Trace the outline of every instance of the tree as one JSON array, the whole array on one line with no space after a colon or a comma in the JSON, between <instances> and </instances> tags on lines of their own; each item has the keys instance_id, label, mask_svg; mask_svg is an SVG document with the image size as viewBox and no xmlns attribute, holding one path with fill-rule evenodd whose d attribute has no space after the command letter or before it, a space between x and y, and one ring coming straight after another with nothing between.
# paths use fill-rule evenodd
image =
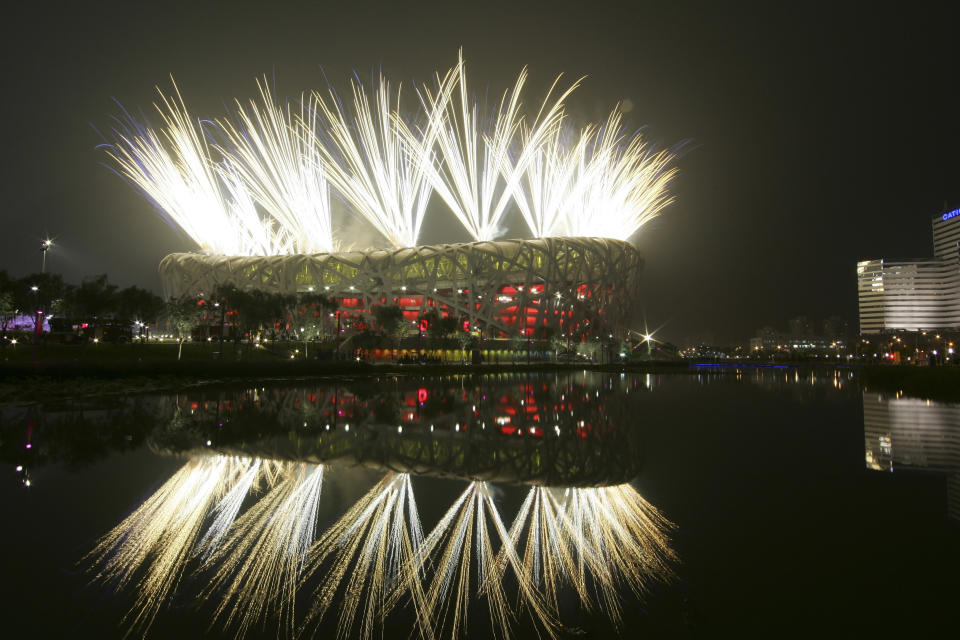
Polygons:
<instances>
[{"instance_id":1,"label":"tree","mask_svg":"<svg viewBox=\"0 0 960 640\"><path fill-rule=\"evenodd\" d=\"M456 334L456 338L460 346L462 354L462 359L466 359L466 354L468 347L474 347L477 343L476 337L466 331L460 331Z\"/></svg>"},{"instance_id":2,"label":"tree","mask_svg":"<svg viewBox=\"0 0 960 640\"><path fill-rule=\"evenodd\" d=\"M383 333L389 336L393 336L397 334L400 327L404 320L402 309L397 305L391 305L389 306L375 306L373 309L373 314L376 320L378 326Z\"/></svg>"},{"instance_id":3,"label":"tree","mask_svg":"<svg viewBox=\"0 0 960 640\"><path fill-rule=\"evenodd\" d=\"M171 299L166 303L164 313L177 336L179 343L177 360L180 361L182 354L182 347L184 340L201 319L204 311L195 297L184 296L180 298Z\"/></svg>"},{"instance_id":4,"label":"tree","mask_svg":"<svg viewBox=\"0 0 960 640\"><path fill-rule=\"evenodd\" d=\"M18 303L17 295L16 291L18 287L16 281L9 278L6 271L0 270L0 334L2 334L3 344L6 344L7 331L20 311L21 307Z\"/></svg>"},{"instance_id":5,"label":"tree","mask_svg":"<svg viewBox=\"0 0 960 640\"><path fill-rule=\"evenodd\" d=\"M163 312L165 308L164 302L160 297L149 291L135 286L131 286L119 292L117 296L117 308L115 313L117 318L130 323L139 322L141 340L143 337L143 326L155 323L158 318Z\"/></svg>"},{"instance_id":6,"label":"tree","mask_svg":"<svg viewBox=\"0 0 960 640\"><path fill-rule=\"evenodd\" d=\"M457 319L451 316L443 317L433 308L422 316L422 319L427 321L427 333L432 338L442 338L447 337L456 332L458 325Z\"/></svg>"},{"instance_id":7,"label":"tree","mask_svg":"<svg viewBox=\"0 0 960 640\"><path fill-rule=\"evenodd\" d=\"M117 286L108 283L106 273L95 277L85 279L74 293L73 299L75 308L84 319L89 321L92 327L96 327L98 320L116 313L118 299Z\"/></svg>"}]
</instances>

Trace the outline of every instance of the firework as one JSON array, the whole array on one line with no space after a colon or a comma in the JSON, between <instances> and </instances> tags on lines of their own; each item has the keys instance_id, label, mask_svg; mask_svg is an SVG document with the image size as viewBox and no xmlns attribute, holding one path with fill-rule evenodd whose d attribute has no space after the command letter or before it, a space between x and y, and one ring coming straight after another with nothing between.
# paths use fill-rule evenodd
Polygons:
<instances>
[{"instance_id":1,"label":"firework","mask_svg":"<svg viewBox=\"0 0 960 640\"><path fill-rule=\"evenodd\" d=\"M668 533L673 526L628 483L620 486L587 489L571 488L566 491L565 504L559 517L573 557L569 561L564 557L561 567L574 583L584 605L590 609L590 600L584 597L587 575L591 577L602 601L602 608L617 626L621 621L619 586L625 583L637 597L643 597L651 580L668 581L673 578L672 563L677 559L669 545Z\"/></svg>"},{"instance_id":2,"label":"firework","mask_svg":"<svg viewBox=\"0 0 960 640\"><path fill-rule=\"evenodd\" d=\"M499 554L495 570L489 579L493 581L501 581L509 565L518 575L518 579L543 595L544 603L553 616L559 616L558 593L564 583L572 583L585 607L589 609L591 604L585 582L577 572L577 566L571 538L564 529L561 517L562 507L557 502L553 490L543 487L532 487L520 509L509 532L510 544L517 550L524 548L519 561L512 561L504 551ZM521 539L525 534L526 542L522 544Z\"/></svg>"},{"instance_id":3,"label":"firework","mask_svg":"<svg viewBox=\"0 0 960 640\"><path fill-rule=\"evenodd\" d=\"M315 147L324 158L331 181L350 206L358 212L395 247L410 247L416 245L432 190L420 165L419 142L400 114L401 90L392 91L389 83L381 74L372 101L359 81L351 82L353 107L349 113L331 88L328 100L316 92L310 97L309 120L303 123ZM317 134L317 116L321 116L329 144Z\"/></svg>"},{"instance_id":4,"label":"firework","mask_svg":"<svg viewBox=\"0 0 960 640\"><path fill-rule=\"evenodd\" d=\"M167 97L161 92L161 103L155 105L164 125L159 131L141 123L128 113L116 119L113 131L114 142L103 146L107 154L115 161L120 173L145 194L163 214L197 243L204 252L237 255L252 255L282 250L283 245L247 241L261 235L260 220L249 199L230 192L221 181L222 174L213 161L203 128L189 113L175 84L174 97Z\"/></svg>"},{"instance_id":5,"label":"firework","mask_svg":"<svg viewBox=\"0 0 960 640\"><path fill-rule=\"evenodd\" d=\"M330 185L337 191L348 207L374 227L392 247L416 246L432 192L436 192L475 241L488 241L502 233L505 216L514 200L533 236L603 237L626 240L673 201L669 189L676 172L674 150L657 150L639 133L625 133L621 109L615 108L602 126L589 124L576 131L564 110L565 99L579 86L580 79L561 92L558 76L535 114L526 114L520 98L528 77L525 67L488 115L469 90L462 51L455 66L416 92L425 117L418 127L403 113L400 87L394 89L381 74L369 92L359 81L351 81L350 100L343 102L332 88L326 96L315 91L296 108L276 102L265 81L258 81L259 99L236 105L235 116L203 125L189 114L178 89L155 105L164 125L156 130L125 113L115 120L113 144L103 145L119 171L207 253L226 255L275 255L332 251L341 244L334 238Z\"/></svg>"},{"instance_id":6,"label":"firework","mask_svg":"<svg viewBox=\"0 0 960 640\"><path fill-rule=\"evenodd\" d=\"M431 566L433 574L422 596L412 598L423 636L432 638L435 633L449 626L451 637L457 637L466 625L471 593L471 573L476 575L476 593L486 598L492 629L503 638L509 638L512 617L503 584L495 573L501 555L511 564L518 565L520 560L515 551L486 482L473 481L454 503L426 539L411 564L404 569L404 577L392 597L393 602L419 580L425 567ZM542 627L553 637L557 627L555 619L543 605L539 595L523 573L517 572L518 586L521 597ZM494 544L499 539L500 551L494 551Z\"/></svg>"},{"instance_id":7,"label":"firework","mask_svg":"<svg viewBox=\"0 0 960 640\"><path fill-rule=\"evenodd\" d=\"M674 152L667 150L654 151L640 131L629 137L623 130L620 107L613 109L603 127L586 127L569 153L570 161L575 163L574 177L563 206L564 235L571 237L588 236L613 238L626 241L674 200L668 190L676 173Z\"/></svg>"},{"instance_id":8,"label":"firework","mask_svg":"<svg viewBox=\"0 0 960 640\"><path fill-rule=\"evenodd\" d=\"M307 106L303 106L299 115L294 115L289 104L285 107L277 106L266 83L257 81L261 102L251 101L247 107L236 101L238 125L227 119L217 121L226 138L226 144L218 146L232 172L240 176L255 200L269 215L266 232L280 239L276 244L289 243L289 251L296 253L330 252L333 248L333 239L329 192L320 149L314 141L313 119Z\"/></svg>"},{"instance_id":9,"label":"firework","mask_svg":"<svg viewBox=\"0 0 960 640\"><path fill-rule=\"evenodd\" d=\"M591 139L593 127L588 127L573 145L568 142L572 134L562 126L556 126L547 131L538 145L533 132L528 126L523 128L521 136L523 148L529 149L527 161L514 184L512 195L532 235L539 238L565 235L568 227L566 216L570 213L571 199L584 165L582 160ZM507 175L515 169L513 162L509 159L502 171Z\"/></svg>"},{"instance_id":10,"label":"firework","mask_svg":"<svg viewBox=\"0 0 960 640\"><path fill-rule=\"evenodd\" d=\"M119 590L135 580L136 602L125 620L129 623L128 633L138 629L145 633L159 610L181 579L201 533L203 524L211 508L220 496L229 495L229 488L250 469L250 460L217 456L191 460L135 511L101 539L87 558L96 574L94 580L113 585Z\"/></svg>"},{"instance_id":11,"label":"firework","mask_svg":"<svg viewBox=\"0 0 960 640\"><path fill-rule=\"evenodd\" d=\"M238 637L244 635L252 626L273 614L279 615L284 629L291 633L294 628L294 604L296 587L307 552L314 540L317 510L323 479L323 467L304 463L287 463L281 474L281 479L269 492L235 522L218 548L209 555L204 567L213 569L213 574L202 595L205 599L222 589L227 595L219 602L213 620L224 619L225 626L235 625Z\"/></svg>"},{"instance_id":12,"label":"firework","mask_svg":"<svg viewBox=\"0 0 960 640\"><path fill-rule=\"evenodd\" d=\"M363 613L360 623L360 636L370 638L376 626L390 611L392 604L388 604L388 597L401 579L401 569L409 570L423 542L423 536L409 474L390 473L363 497L318 540L311 554L311 559L304 573L305 579L325 565L329 565L320 586L315 593L313 608L308 615L308 623L319 623L331 608L338 593L343 589L337 633L341 637L351 637L357 613L362 607ZM403 580L418 612L423 608L425 599L421 586L421 567L416 567L408 578ZM428 637L432 635L428 628L424 635Z\"/></svg>"},{"instance_id":13,"label":"firework","mask_svg":"<svg viewBox=\"0 0 960 640\"><path fill-rule=\"evenodd\" d=\"M476 241L493 240L500 232L502 220L519 176L541 142L558 126L563 114L563 100L578 86L579 80L556 98L552 99L559 77L554 82L523 144L515 162L511 162L510 152L523 121L520 96L528 75L525 67L519 74L513 88L505 92L486 127L479 106L468 91L465 65L461 51L457 66L433 89L425 86L418 94L429 119L420 141L420 162L435 190ZM435 162L433 155L435 147L439 156Z\"/></svg>"}]
</instances>

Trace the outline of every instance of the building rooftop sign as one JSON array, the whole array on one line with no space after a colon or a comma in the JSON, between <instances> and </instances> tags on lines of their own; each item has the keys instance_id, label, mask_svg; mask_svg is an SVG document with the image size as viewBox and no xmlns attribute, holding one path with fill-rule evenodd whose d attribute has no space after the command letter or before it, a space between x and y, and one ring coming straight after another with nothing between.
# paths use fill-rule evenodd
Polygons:
<instances>
[{"instance_id":1,"label":"building rooftop sign","mask_svg":"<svg viewBox=\"0 0 960 640\"><path fill-rule=\"evenodd\" d=\"M942 219L945 221L954 217L960 215L960 208L942 214Z\"/></svg>"}]
</instances>

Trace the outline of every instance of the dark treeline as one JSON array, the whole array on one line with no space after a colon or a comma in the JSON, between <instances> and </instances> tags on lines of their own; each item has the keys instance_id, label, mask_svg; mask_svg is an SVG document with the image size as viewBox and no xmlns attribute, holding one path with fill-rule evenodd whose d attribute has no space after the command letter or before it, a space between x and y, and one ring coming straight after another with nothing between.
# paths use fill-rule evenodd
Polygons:
<instances>
[{"instance_id":1,"label":"dark treeline","mask_svg":"<svg viewBox=\"0 0 960 640\"><path fill-rule=\"evenodd\" d=\"M0 329L5 337L18 319L32 318L35 323L47 318L63 319L87 324L91 327L106 323L150 325L156 323L165 312L166 306L163 300L151 291L134 286L123 289L109 282L106 274L84 279L78 286L65 282L61 275L52 273L31 274L19 279L11 278L6 271L0 271Z\"/></svg>"}]
</instances>

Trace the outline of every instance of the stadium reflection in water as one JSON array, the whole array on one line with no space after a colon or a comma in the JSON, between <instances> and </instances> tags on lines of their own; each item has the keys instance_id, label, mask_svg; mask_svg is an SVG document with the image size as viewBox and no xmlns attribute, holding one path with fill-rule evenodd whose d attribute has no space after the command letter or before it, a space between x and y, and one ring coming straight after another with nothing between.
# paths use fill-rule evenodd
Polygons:
<instances>
[{"instance_id":1,"label":"stadium reflection in water","mask_svg":"<svg viewBox=\"0 0 960 640\"><path fill-rule=\"evenodd\" d=\"M652 584L672 580L675 557L669 543L670 523L631 486L643 456L634 402L647 388L642 378L580 373L433 378L392 378L332 386L247 389L238 393L202 392L172 399L171 417L147 437L154 449L189 458L180 470L101 541L86 559L100 582L137 593L128 621L131 630L142 634L176 590L193 589L214 609L214 621L241 634L279 618L283 635L321 633L335 625L340 635L374 635L393 611L408 608L422 638L457 636L466 628L469 610L486 608L492 632L507 638L522 612L539 631L554 637L564 628L560 604L567 592L586 609L601 612L618 625L625 593L641 598ZM380 480L326 529L316 529L324 486L358 465L384 472ZM428 532L421 521L414 476L452 477L463 482L463 490ZM522 486L522 501L516 513L503 513L498 485ZM297 608L298 596L310 604Z\"/></svg>"},{"instance_id":2,"label":"stadium reflection in water","mask_svg":"<svg viewBox=\"0 0 960 640\"><path fill-rule=\"evenodd\" d=\"M906 471L923 471L946 475L947 493L947 511L952 520L960 523L960 404L944 403L866 391L863 395L865 454L866 465L870 469L889 472Z\"/></svg>"}]
</instances>

